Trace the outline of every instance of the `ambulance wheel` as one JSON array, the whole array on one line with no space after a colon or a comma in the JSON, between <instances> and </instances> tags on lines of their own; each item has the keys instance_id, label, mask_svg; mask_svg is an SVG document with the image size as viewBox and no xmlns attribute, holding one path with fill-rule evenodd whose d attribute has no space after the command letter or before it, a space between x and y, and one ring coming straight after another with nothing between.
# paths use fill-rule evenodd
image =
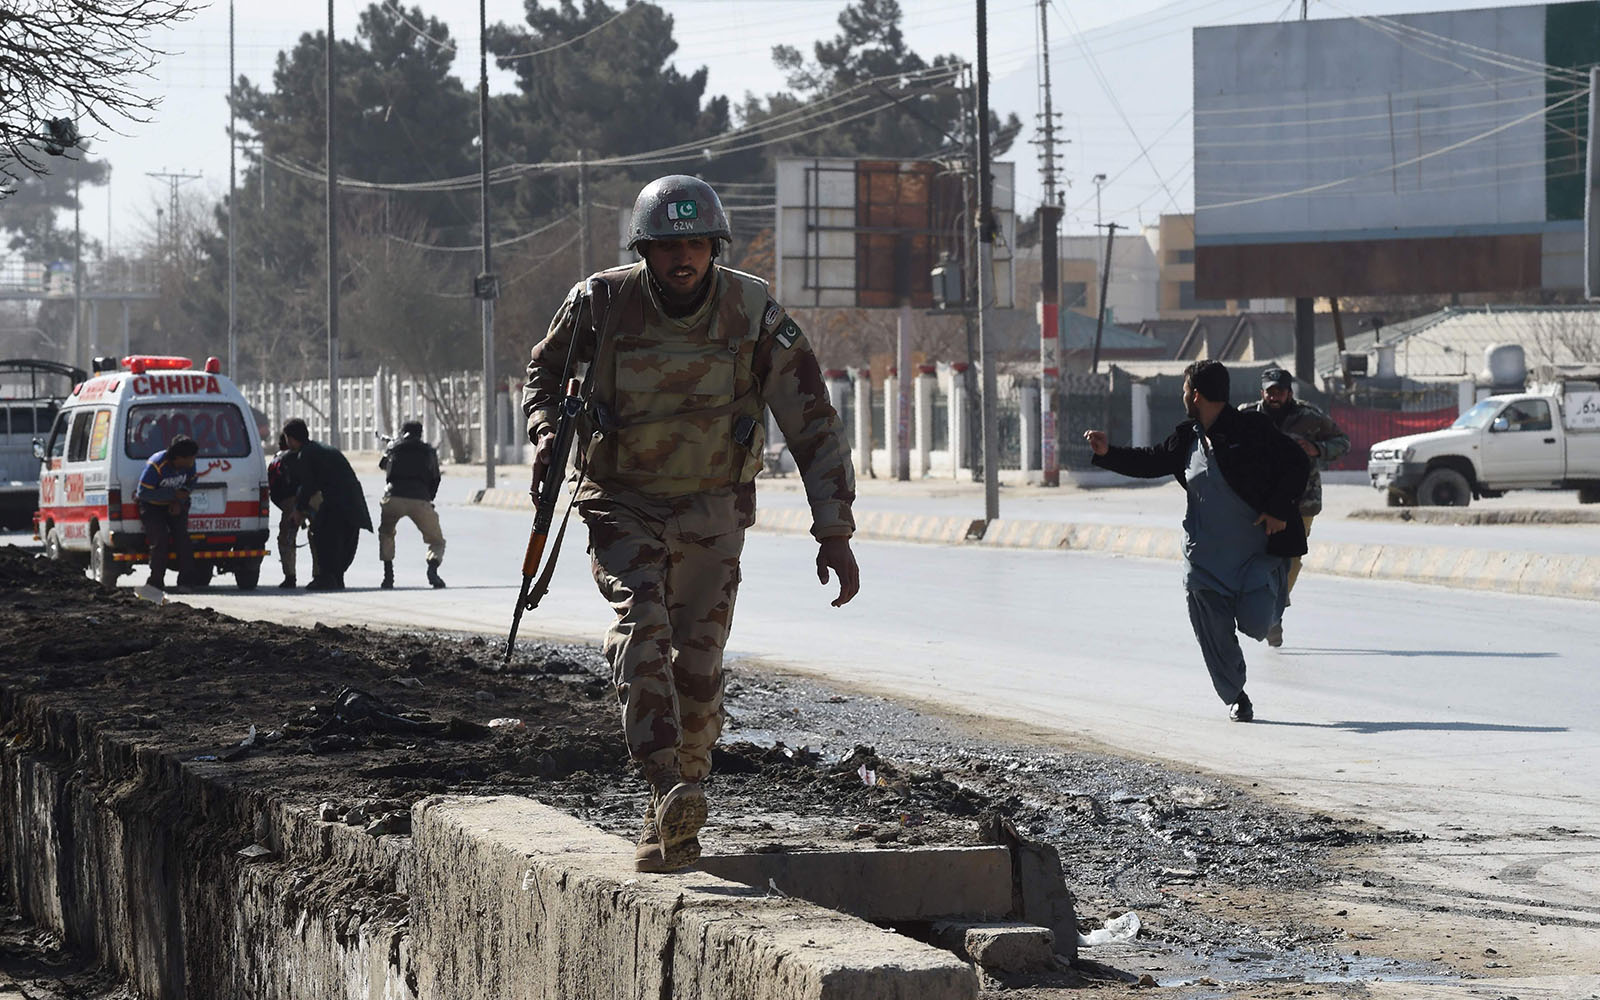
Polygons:
<instances>
[{"instance_id":1,"label":"ambulance wheel","mask_svg":"<svg viewBox=\"0 0 1600 1000\"><path fill-rule=\"evenodd\" d=\"M52 525L46 529L44 541L44 551L47 558L55 562L64 562L65 554L61 541L59 531Z\"/></svg>"},{"instance_id":2,"label":"ambulance wheel","mask_svg":"<svg viewBox=\"0 0 1600 1000\"><path fill-rule=\"evenodd\" d=\"M96 529L92 537L89 560L89 576L107 588L115 588L117 579L122 575L122 570L115 561L110 546L106 543L103 531Z\"/></svg>"},{"instance_id":3,"label":"ambulance wheel","mask_svg":"<svg viewBox=\"0 0 1600 1000\"><path fill-rule=\"evenodd\" d=\"M244 591L251 591L256 589L258 585L261 571L261 560L239 562L233 572L237 589Z\"/></svg>"},{"instance_id":4,"label":"ambulance wheel","mask_svg":"<svg viewBox=\"0 0 1600 1000\"><path fill-rule=\"evenodd\" d=\"M196 562L193 573L189 575L179 574L178 582L181 586L198 589L203 589L208 587L214 574L214 565L209 562Z\"/></svg>"},{"instance_id":5,"label":"ambulance wheel","mask_svg":"<svg viewBox=\"0 0 1600 1000\"><path fill-rule=\"evenodd\" d=\"M86 555L69 550L64 545L59 528L52 525L47 531L44 546L46 556L53 561L81 570L87 566L87 559Z\"/></svg>"}]
</instances>

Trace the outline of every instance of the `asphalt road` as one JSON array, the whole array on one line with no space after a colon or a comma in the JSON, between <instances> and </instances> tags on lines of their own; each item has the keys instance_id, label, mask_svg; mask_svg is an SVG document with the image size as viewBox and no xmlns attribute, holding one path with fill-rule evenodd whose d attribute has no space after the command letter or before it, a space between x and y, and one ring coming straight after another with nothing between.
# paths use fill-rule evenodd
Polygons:
<instances>
[{"instance_id":1,"label":"asphalt road","mask_svg":"<svg viewBox=\"0 0 1600 1000\"><path fill-rule=\"evenodd\" d=\"M1177 562L1069 553L858 542L864 589L843 610L828 607L834 589L817 584L808 537L755 532L749 535L730 662L779 666L993 720L994 731L1181 762L1293 797L1295 803L1427 835L1421 843L1393 849L1377 863L1443 894L1492 897L1498 908L1600 928L1600 615L1590 603L1305 574L1297 587L1282 649L1247 643L1256 724L1230 724L1208 681L1186 618ZM400 526L396 591L380 591L375 536L364 535L348 591L336 595L278 591L276 566L268 562L261 590L245 595L225 586L180 599L245 618L449 629L504 635L516 593L529 518L517 512L473 507L463 502L480 480L448 478L439 504L449 547L443 570L449 589L426 588L420 536L408 522ZM582 524L575 521L549 598L523 621L523 637L597 640L611 616L589 579ZM1537 529L1586 536L1591 525Z\"/></svg>"}]
</instances>

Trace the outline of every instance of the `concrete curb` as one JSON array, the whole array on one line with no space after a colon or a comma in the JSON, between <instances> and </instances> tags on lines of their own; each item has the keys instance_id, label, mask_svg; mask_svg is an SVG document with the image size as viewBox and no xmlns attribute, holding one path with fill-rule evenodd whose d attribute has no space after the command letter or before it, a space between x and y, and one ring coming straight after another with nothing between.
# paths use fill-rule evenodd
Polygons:
<instances>
[{"instance_id":1,"label":"concrete curb","mask_svg":"<svg viewBox=\"0 0 1600 1000\"><path fill-rule=\"evenodd\" d=\"M1402 507L1404 508L1360 509L1349 511L1348 518L1358 520L1414 522L1430 524L1459 525L1536 524L1600 524L1600 510L1589 508L1558 508L1552 509L1530 508L1514 508L1494 510L1475 510L1451 507Z\"/></svg>"},{"instance_id":2,"label":"concrete curb","mask_svg":"<svg viewBox=\"0 0 1600 1000\"><path fill-rule=\"evenodd\" d=\"M631 844L531 800L509 797L471 799L440 797L418 804L412 815L418 857L416 893L430 904L414 913L419 965L418 996L471 1000L512 997L607 998L611 997L744 998L751 1000L971 1000L978 995L977 976L967 964L949 953L815 905L693 871L672 875L643 875L633 872Z\"/></svg>"},{"instance_id":3,"label":"concrete curb","mask_svg":"<svg viewBox=\"0 0 1600 1000\"><path fill-rule=\"evenodd\" d=\"M1543 596L1600 600L1600 557L1544 553L1423 546L1317 542L1302 563L1306 572ZM994 548L1093 551L1143 558L1182 559L1181 529L1001 518L985 526L981 519L868 511L857 513L857 537L864 539L954 545L970 542ZM1481 512L1481 521L1451 523L1584 523L1590 520L1590 511L1528 511ZM802 509L757 509L756 529L805 535L811 528L810 512ZM480 491L475 501L484 505L532 510L525 494L499 489ZM1527 520L1505 519L1504 515L1528 514ZM1562 521L1564 515L1582 515ZM1600 522L1600 510L1592 518Z\"/></svg>"}]
</instances>

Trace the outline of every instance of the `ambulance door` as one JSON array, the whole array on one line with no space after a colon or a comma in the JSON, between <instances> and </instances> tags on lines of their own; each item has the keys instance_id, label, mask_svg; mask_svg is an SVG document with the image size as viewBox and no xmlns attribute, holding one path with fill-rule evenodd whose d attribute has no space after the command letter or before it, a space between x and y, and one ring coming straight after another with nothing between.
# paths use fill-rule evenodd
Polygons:
<instances>
[{"instance_id":1,"label":"ambulance door","mask_svg":"<svg viewBox=\"0 0 1600 1000\"><path fill-rule=\"evenodd\" d=\"M62 516L58 519L63 544L66 549L87 551L89 540L89 523L94 512L89 503L89 493L96 470L89 460L89 454L96 409L85 407L74 410L68 429L61 492Z\"/></svg>"},{"instance_id":2,"label":"ambulance door","mask_svg":"<svg viewBox=\"0 0 1600 1000\"><path fill-rule=\"evenodd\" d=\"M54 519L62 497L61 483L68 435L67 430L73 410L60 410L57 414L48 434L45 458L41 463L40 476L40 507L42 520Z\"/></svg>"}]
</instances>

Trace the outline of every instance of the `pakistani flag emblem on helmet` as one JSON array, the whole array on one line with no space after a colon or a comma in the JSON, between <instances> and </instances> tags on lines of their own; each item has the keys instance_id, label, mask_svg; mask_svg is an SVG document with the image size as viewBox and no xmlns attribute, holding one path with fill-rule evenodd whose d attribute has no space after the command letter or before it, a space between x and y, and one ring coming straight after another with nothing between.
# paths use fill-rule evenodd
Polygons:
<instances>
[{"instance_id":1,"label":"pakistani flag emblem on helmet","mask_svg":"<svg viewBox=\"0 0 1600 1000\"><path fill-rule=\"evenodd\" d=\"M650 182L640 193L634 204L629 230L628 249L635 250L646 241L691 238L710 238L725 245L732 236L727 216L714 190L700 178L684 175L669 175Z\"/></svg>"}]
</instances>

